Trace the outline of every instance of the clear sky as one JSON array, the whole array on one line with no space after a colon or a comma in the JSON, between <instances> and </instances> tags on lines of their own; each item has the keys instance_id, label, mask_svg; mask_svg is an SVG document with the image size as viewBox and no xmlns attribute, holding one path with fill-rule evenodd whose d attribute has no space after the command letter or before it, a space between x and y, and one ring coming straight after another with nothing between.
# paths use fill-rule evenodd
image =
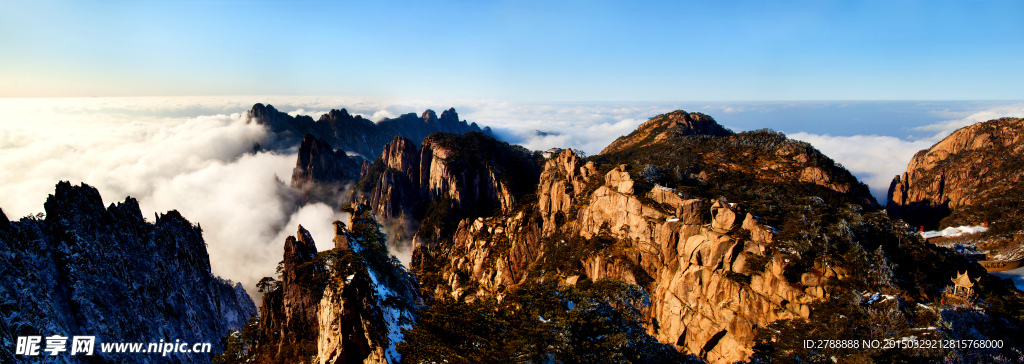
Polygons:
<instances>
[{"instance_id":1,"label":"clear sky","mask_svg":"<svg viewBox=\"0 0 1024 364\"><path fill-rule=\"evenodd\" d=\"M0 97L231 95L373 95L391 97L464 97L528 101L793 100L933 100L1024 99L1024 27L1022 2L972 1L810 1L806 2L744 1L673 2L447 1L386 2L380 1L294 2L284 1L5 1L0 12Z\"/></svg>"}]
</instances>

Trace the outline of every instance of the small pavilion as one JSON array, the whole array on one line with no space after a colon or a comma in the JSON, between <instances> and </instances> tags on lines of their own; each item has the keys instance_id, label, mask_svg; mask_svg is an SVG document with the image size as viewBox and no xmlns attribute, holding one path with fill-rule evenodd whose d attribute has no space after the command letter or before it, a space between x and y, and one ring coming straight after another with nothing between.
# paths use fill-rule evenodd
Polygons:
<instances>
[{"instance_id":1,"label":"small pavilion","mask_svg":"<svg viewBox=\"0 0 1024 364\"><path fill-rule=\"evenodd\" d=\"M951 280L954 284L954 288L953 295L958 297L967 298L971 297L973 294L973 290L974 282L970 278L966 271L962 273L958 273L957 278L951 278Z\"/></svg>"}]
</instances>

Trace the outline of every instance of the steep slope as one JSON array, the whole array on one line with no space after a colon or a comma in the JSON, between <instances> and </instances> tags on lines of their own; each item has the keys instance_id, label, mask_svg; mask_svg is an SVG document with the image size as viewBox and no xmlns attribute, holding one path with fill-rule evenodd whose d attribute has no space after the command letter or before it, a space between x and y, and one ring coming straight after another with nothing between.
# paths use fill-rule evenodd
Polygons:
<instances>
[{"instance_id":1,"label":"steep slope","mask_svg":"<svg viewBox=\"0 0 1024 364\"><path fill-rule=\"evenodd\" d=\"M157 216L154 222L145 221L135 198L105 207L97 190L89 185L72 186L69 182L60 182L45 203L46 219L24 218L13 223L0 216L0 303L0 325L3 349L14 349L11 339L23 336L96 336L95 357L62 355L57 358L63 362L172 363L209 363L212 355L223 350L221 339L231 331L241 328L256 312L255 306L240 284L235 284L212 275L201 228L192 224L174 210ZM100 352L100 344L114 342L147 343L161 340L212 344L213 354L137 354ZM8 354L0 354L0 362L18 362Z\"/></svg>"},{"instance_id":2,"label":"steep slope","mask_svg":"<svg viewBox=\"0 0 1024 364\"><path fill-rule=\"evenodd\" d=\"M1007 234L1024 229L1024 186L1024 119L1004 118L971 125L958 130L926 150L919 151L908 164L906 172L894 178L889 190L886 207L891 215L904 219L913 226L923 226L929 230L942 227L990 223L994 233Z\"/></svg>"},{"instance_id":3,"label":"steep slope","mask_svg":"<svg viewBox=\"0 0 1024 364\"><path fill-rule=\"evenodd\" d=\"M357 153L368 159L380 155L383 146L397 135L418 141L435 132L445 132L461 134L473 131L491 134L489 127L481 129L477 124L460 121L454 108L442 112L439 118L433 110L427 110L419 116L411 113L402 115L396 118L388 118L376 123L360 116L352 116L346 109L332 110L315 121L310 116L301 116L295 117L279 111L272 106L256 103L248 114L249 121L267 126L273 134L272 140L268 141L268 146L275 149L286 149L298 144L305 134L311 134L342 150Z\"/></svg>"}]
</instances>

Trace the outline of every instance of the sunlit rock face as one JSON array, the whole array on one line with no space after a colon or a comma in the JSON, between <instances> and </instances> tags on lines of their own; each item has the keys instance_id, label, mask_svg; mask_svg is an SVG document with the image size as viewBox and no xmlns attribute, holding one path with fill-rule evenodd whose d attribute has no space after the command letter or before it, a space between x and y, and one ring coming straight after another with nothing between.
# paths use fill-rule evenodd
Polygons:
<instances>
[{"instance_id":1,"label":"sunlit rock face","mask_svg":"<svg viewBox=\"0 0 1024 364\"><path fill-rule=\"evenodd\" d=\"M1024 152L1024 119L1004 118L971 125L958 130L926 150L919 151L910 161L905 172L895 177L890 186L886 208L891 215L902 218L913 225L933 229L946 226L975 225L985 222L993 223L1002 217L988 215L1008 215L1004 211L1018 208L1024 201L1019 192L1023 176L1020 159ZM1005 222L1019 226L1020 217Z\"/></svg>"}]
</instances>

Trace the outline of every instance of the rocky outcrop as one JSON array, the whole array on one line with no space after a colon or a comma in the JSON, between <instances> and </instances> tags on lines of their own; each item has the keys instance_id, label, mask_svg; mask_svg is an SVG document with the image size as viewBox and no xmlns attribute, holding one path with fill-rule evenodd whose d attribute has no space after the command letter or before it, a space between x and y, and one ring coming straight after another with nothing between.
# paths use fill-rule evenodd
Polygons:
<instances>
[{"instance_id":1,"label":"rocky outcrop","mask_svg":"<svg viewBox=\"0 0 1024 364\"><path fill-rule=\"evenodd\" d=\"M541 174L537 193L538 201L538 208L544 221L543 231L545 235L550 235L556 231L557 227L567 220L577 197L585 192L587 185L596 173L596 168L593 162L587 161L574 150L566 149L552 156L546 161Z\"/></svg>"},{"instance_id":2,"label":"rocky outcrop","mask_svg":"<svg viewBox=\"0 0 1024 364\"><path fill-rule=\"evenodd\" d=\"M299 147L296 165L291 178L291 186L301 191L301 198L303 202L327 202L332 203L342 199L345 186L356 182L359 178L361 167L360 163L356 158L350 157L342 150L335 150L323 139L317 138L311 134L306 134Z\"/></svg>"},{"instance_id":3,"label":"rocky outcrop","mask_svg":"<svg viewBox=\"0 0 1024 364\"><path fill-rule=\"evenodd\" d=\"M507 288L526 282L529 266L541 257L540 234L540 226L523 210L511 216L470 219L461 220L454 236L451 248L445 251L439 260L447 263L439 270L443 284L437 287L426 287L433 290L436 296L450 295L455 298L472 301L478 298L495 297L501 299Z\"/></svg>"},{"instance_id":4,"label":"rocky outcrop","mask_svg":"<svg viewBox=\"0 0 1024 364\"><path fill-rule=\"evenodd\" d=\"M619 138L602 150L601 154L609 154L630 149L640 145L647 145L656 143L680 136L695 135L722 136L733 135L732 131L721 126L710 116L700 113L690 113L681 110L670 113L656 116L641 125L633 132L627 136Z\"/></svg>"},{"instance_id":5,"label":"rocky outcrop","mask_svg":"<svg viewBox=\"0 0 1024 364\"><path fill-rule=\"evenodd\" d=\"M319 287L309 284L309 275L315 274L315 267L309 266L318 252L314 242L308 231L300 225L297 232L297 237L287 237L284 247L281 293L284 318L281 332L281 343L292 342L315 336L318 330L317 309L317 303L320 299L322 294Z\"/></svg>"},{"instance_id":6,"label":"rocky outcrop","mask_svg":"<svg viewBox=\"0 0 1024 364\"><path fill-rule=\"evenodd\" d=\"M474 131L491 134L490 128L480 128L477 124L459 120L454 108L444 111L439 118L433 110L427 110L420 116L411 113L374 122L358 115L352 116L346 109L334 110L322 115L315 122L310 116L301 116L295 117L279 111L272 106L257 103L248 113L248 122L267 126L272 134L265 143L267 147L277 150L284 150L295 146L305 134L311 134L342 150L357 153L368 159L380 154L384 145L396 136L401 136L417 142L433 132L445 132L462 134Z\"/></svg>"},{"instance_id":7,"label":"rocky outcrop","mask_svg":"<svg viewBox=\"0 0 1024 364\"><path fill-rule=\"evenodd\" d=\"M397 137L385 146L379 161L384 165L384 171L375 181L371 181L375 186L369 198L370 205L377 217L384 221L390 221L409 218L420 205L425 194L420 190L420 152L412 141L403 137Z\"/></svg>"},{"instance_id":8,"label":"rocky outcrop","mask_svg":"<svg viewBox=\"0 0 1024 364\"><path fill-rule=\"evenodd\" d=\"M495 160L474 160L477 155L483 155L483 150L466 151L458 145L459 141L450 139L451 135L436 134L424 139L419 159L420 165L419 187L427 200L449 199L459 209L484 213L496 210L509 211L515 203L516 197L511 191L510 181L501 178L510 176L499 176L505 168L500 165L501 161Z\"/></svg>"},{"instance_id":9,"label":"rocky outcrop","mask_svg":"<svg viewBox=\"0 0 1024 364\"><path fill-rule=\"evenodd\" d=\"M997 211L1010 210L1021 205L1024 200L1015 189L1022 181L1024 163L1020 162L1024 149L1024 119L1005 118L976 124L958 130L926 150L919 151L908 164L906 172L895 177L889 189L886 207L891 215L902 218L913 225L932 229L940 227L987 222L986 211ZM975 210L979 213L957 216L957 210ZM942 222L945 217L951 217L950 221Z\"/></svg>"},{"instance_id":10,"label":"rocky outcrop","mask_svg":"<svg viewBox=\"0 0 1024 364\"><path fill-rule=\"evenodd\" d=\"M402 338L402 328L408 329L415 318L415 313L422 304L412 276L387 254L383 235L367 209L358 206L352 209L349 223L335 222L334 249L318 253L310 234L300 226L296 237L288 237L285 243L281 282L263 296L264 304L261 310L260 335L255 341L241 344L252 348L235 357L244 362L290 362L315 358L314 362L322 364L359 363L397 363L400 359L395 347Z\"/></svg>"},{"instance_id":11,"label":"rocky outcrop","mask_svg":"<svg viewBox=\"0 0 1024 364\"><path fill-rule=\"evenodd\" d=\"M545 260L543 241L550 233L546 229L554 223L566 238L577 235L586 240L608 235L616 244L588 255L579 262L579 272L565 272L561 279L567 284L575 284L583 277L593 280L607 278L640 285L649 292L652 304L647 313L651 326L648 331L661 342L673 344L679 350L701 356L714 363L742 361L751 355L756 329L777 320L809 317L811 303L828 297L823 287L825 280L835 278L836 272L823 267L813 272L832 272L819 275L807 272L802 282L791 283L782 275L789 260L782 254L764 257L775 231L737 205L720 200L710 202L697 199L684 199L672 189L659 186L640 192L626 166L619 166L606 173L600 186L584 198L578 213L557 224L549 213L563 210L543 208L558 204L538 205L543 221L529 218L526 212L494 217L462 220L456 232L453 244L445 257L439 286L433 288L436 295L446 294L465 300L503 296L509 288L537 278L536 266ZM538 201L558 201L565 198L574 198L573 189L553 188L560 180L568 186L573 179L550 178L557 172L588 170L582 160L568 152L548 161L539 189ZM765 268L751 269L747 264L752 259L768 260ZM572 244L562 241L548 243L557 245Z\"/></svg>"},{"instance_id":12,"label":"rocky outcrop","mask_svg":"<svg viewBox=\"0 0 1024 364\"><path fill-rule=\"evenodd\" d=\"M46 219L27 218L11 223L4 216L0 219L0 258L0 332L2 347L14 349L15 343L7 340L23 336L96 336L95 356L71 356L69 351L58 357L61 362L74 363L97 362L148 363L155 359L146 355L129 355L100 352L100 344L114 342L151 342L168 337L191 343L211 342L214 353L223 350L221 338L243 327L256 313L256 307L240 285L212 275L201 227L191 223L175 211L157 215L154 223L143 219L137 200L130 198L104 208L99 192L91 186L60 182L44 204ZM205 355L170 354L159 358L159 362L182 363L210 363L210 357ZM16 362L9 357L3 362Z\"/></svg>"},{"instance_id":13,"label":"rocky outcrop","mask_svg":"<svg viewBox=\"0 0 1024 364\"><path fill-rule=\"evenodd\" d=\"M633 191L634 183L623 165L605 175L605 184L594 192L588 205L579 212L578 226L580 235L588 237L600 234L602 225L618 240L627 244L623 250L636 253L627 256L633 260L624 265L587 270L591 279L612 278L628 282L638 281L637 270L626 268L630 265L639 267L652 280L644 287L650 291L652 302L650 317L657 324L651 333L662 342L673 343L682 351L702 356L715 363L744 360L751 354L756 328L781 319L810 316L810 303L825 297L819 281L812 287L798 288L788 282L782 275L786 260L782 255L775 255L763 271L748 270L746 263L750 257L764 254L766 245L771 241L773 231L752 215L742 213L739 206L720 200L709 203L699 200L685 200L665 187L656 187L650 191ZM647 192L658 205L645 204L635 194ZM702 217L706 208L710 208L710 222ZM595 262L587 265L600 267L600 257L594 257Z\"/></svg>"}]
</instances>

